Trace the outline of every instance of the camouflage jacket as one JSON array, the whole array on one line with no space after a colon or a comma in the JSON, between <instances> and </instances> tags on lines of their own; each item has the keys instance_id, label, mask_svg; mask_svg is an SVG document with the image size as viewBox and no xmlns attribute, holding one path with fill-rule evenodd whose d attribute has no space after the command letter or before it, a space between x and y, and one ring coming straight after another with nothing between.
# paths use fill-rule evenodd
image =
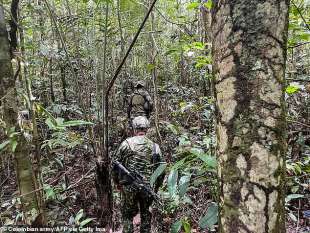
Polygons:
<instances>
[{"instance_id":1,"label":"camouflage jacket","mask_svg":"<svg viewBox=\"0 0 310 233\"><path fill-rule=\"evenodd\" d=\"M151 98L148 92L144 90L138 89L132 94L130 98L127 112L128 114L128 118L131 119L138 116L145 116L148 118L149 118L151 111L152 113L153 107L153 103Z\"/></svg>"},{"instance_id":2,"label":"camouflage jacket","mask_svg":"<svg viewBox=\"0 0 310 233\"><path fill-rule=\"evenodd\" d=\"M164 162L162 156L161 151L158 144L153 142L145 136L137 136L131 137L122 142L118 150L114 159L117 160L131 172L141 175L146 183L150 183L150 178L152 174L159 165ZM122 180L117 181L122 185Z\"/></svg>"}]
</instances>

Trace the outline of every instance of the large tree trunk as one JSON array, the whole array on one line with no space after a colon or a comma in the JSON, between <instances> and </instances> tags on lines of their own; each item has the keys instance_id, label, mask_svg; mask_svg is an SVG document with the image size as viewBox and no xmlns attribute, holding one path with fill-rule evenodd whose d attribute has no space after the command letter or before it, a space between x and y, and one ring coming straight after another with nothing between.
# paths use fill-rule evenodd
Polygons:
<instances>
[{"instance_id":1,"label":"large tree trunk","mask_svg":"<svg viewBox=\"0 0 310 233\"><path fill-rule=\"evenodd\" d=\"M39 211L36 193L35 190L35 185L31 162L29 154L30 152L29 147L23 133L20 130L18 122L17 94L15 86L15 79L11 62L11 58L10 47L7 34L2 2L0 4L0 94L1 104L3 107L3 119L6 125L7 131L14 129L17 134L14 137L17 144L14 152L17 182L21 199L25 223L30 225L39 215Z\"/></svg>"},{"instance_id":2,"label":"large tree trunk","mask_svg":"<svg viewBox=\"0 0 310 233\"><path fill-rule=\"evenodd\" d=\"M213 70L215 78L217 117L217 134L218 144L217 148L219 167L218 171L220 186L220 232L224 233L245 232L250 233L285 232L284 185L286 144L285 139L286 124L285 119L284 82L288 20L289 0L265 0L261 1L249 0L227 0L221 1L215 0L213 4L212 26L213 40Z\"/></svg>"}]
</instances>

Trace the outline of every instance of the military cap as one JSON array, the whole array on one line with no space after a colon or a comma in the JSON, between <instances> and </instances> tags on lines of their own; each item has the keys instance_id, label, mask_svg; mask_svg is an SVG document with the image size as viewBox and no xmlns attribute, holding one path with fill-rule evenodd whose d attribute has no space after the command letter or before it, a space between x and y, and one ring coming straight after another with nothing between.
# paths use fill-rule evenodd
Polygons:
<instances>
[{"instance_id":1,"label":"military cap","mask_svg":"<svg viewBox=\"0 0 310 233\"><path fill-rule=\"evenodd\" d=\"M146 117L144 116L137 116L139 117L135 117L132 121L132 125L134 129L145 129L150 127L150 123Z\"/></svg>"}]
</instances>

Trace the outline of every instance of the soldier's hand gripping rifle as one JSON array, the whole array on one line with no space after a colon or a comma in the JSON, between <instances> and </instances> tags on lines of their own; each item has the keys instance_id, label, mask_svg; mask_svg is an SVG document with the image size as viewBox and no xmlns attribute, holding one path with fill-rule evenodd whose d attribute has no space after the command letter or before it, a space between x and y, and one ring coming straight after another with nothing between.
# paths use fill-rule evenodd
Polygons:
<instances>
[{"instance_id":1,"label":"soldier's hand gripping rifle","mask_svg":"<svg viewBox=\"0 0 310 233\"><path fill-rule=\"evenodd\" d=\"M126 180L126 184L127 183L135 188L147 196L153 198L157 203L161 204L158 195L153 191L149 185L145 183L140 175L136 173L132 173L118 161L113 161L112 164L112 171L116 173L118 177L122 177L122 179Z\"/></svg>"}]
</instances>

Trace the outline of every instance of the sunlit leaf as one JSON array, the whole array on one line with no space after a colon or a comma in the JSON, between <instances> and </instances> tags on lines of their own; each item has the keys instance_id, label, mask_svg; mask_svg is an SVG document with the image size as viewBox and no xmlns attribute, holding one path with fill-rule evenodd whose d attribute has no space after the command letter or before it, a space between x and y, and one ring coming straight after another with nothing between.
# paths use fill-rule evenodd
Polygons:
<instances>
[{"instance_id":1,"label":"sunlit leaf","mask_svg":"<svg viewBox=\"0 0 310 233\"><path fill-rule=\"evenodd\" d=\"M291 219L295 222L297 222L298 221L296 216L291 212L288 213L288 214Z\"/></svg>"},{"instance_id":2,"label":"sunlit leaf","mask_svg":"<svg viewBox=\"0 0 310 233\"><path fill-rule=\"evenodd\" d=\"M168 191L171 196L172 196L176 195L177 187L178 174L178 170L172 170L169 175L168 178Z\"/></svg>"},{"instance_id":3,"label":"sunlit leaf","mask_svg":"<svg viewBox=\"0 0 310 233\"><path fill-rule=\"evenodd\" d=\"M152 187L153 186L159 176L163 173L167 166L167 164L165 163L163 164L162 164L159 166L157 168L152 175L150 179L150 183Z\"/></svg>"},{"instance_id":4,"label":"sunlit leaf","mask_svg":"<svg viewBox=\"0 0 310 233\"><path fill-rule=\"evenodd\" d=\"M182 225L185 232L186 233L190 233L191 231L191 226L188 220L189 219L183 219L182 221Z\"/></svg>"},{"instance_id":5,"label":"sunlit leaf","mask_svg":"<svg viewBox=\"0 0 310 233\"><path fill-rule=\"evenodd\" d=\"M295 199L304 198L304 195L300 194L292 194L288 195L285 199L285 202L288 202Z\"/></svg>"},{"instance_id":6,"label":"sunlit leaf","mask_svg":"<svg viewBox=\"0 0 310 233\"><path fill-rule=\"evenodd\" d=\"M200 5L200 3L196 2L191 2L193 3L189 3L186 8L188 9L186 10L192 10L197 9Z\"/></svg>"},{"instance_id":7,"label":"sunlit leaf","mask_svg":"<svg viewBox=\"0 0 310 233\"><path fill-rule=\"evenodd\" d=\"M73 120L71 121L67 121L59 124L60 127L70 127L84 125L93 125L93 123L91 122L89 122L81 120Z\"/></svg>"},{"instance_id":8,"label":"sunlit leaf","mask_svg":"<svg viewBox=\"0 0 310 233\"><path fill-rule=\"evenodd\" d=\"M81 227L85 226L86 225L92 221L96 219L94 218L88 218L84 220L78 225Z\"/></svg>"},{"instance_id":9,"label":"sunlit leaf","mask_svg":"<svg viewBox=\"0 0 310 233\"><path fill-rule=\"evenodd\" d=\"M155 66L154 64L147 64L146 68L148 72L149 70L149 72L153 70L154 70Z\"/></svg>"},{"instance_id":10,"label":"sunlit leaf","mask_svg":"<svg viewBox=\"0 0 310 233\"><path fill-rule=\"evenodd\" d=\"M80 209L75 218L75 221L77 224L81 223L79 222L82 217L84 213L84 210L82 209Z\"/></svg>"},{"instance_id":11,"label":"sunlit leaf","mask_svg":"<svg viewBox=\"0 0 310 233\"><path fill-rule=\"evenodd\" d=\"M293 94L299 91L299 87L291 85L290 85L286 88L285 92L288 94Z\"/></svg>"},{"instance_id":12,"label":"sunlit leaf","mask_svg":"<svg viewBox=\"0 0 310 233\"><path fill-rule=\"evenodd\" d=\"M209 9L213 8L212 7L212 0L206 0L208 1L204 3L204 6Z\"/></svg>"}]
</instances>

